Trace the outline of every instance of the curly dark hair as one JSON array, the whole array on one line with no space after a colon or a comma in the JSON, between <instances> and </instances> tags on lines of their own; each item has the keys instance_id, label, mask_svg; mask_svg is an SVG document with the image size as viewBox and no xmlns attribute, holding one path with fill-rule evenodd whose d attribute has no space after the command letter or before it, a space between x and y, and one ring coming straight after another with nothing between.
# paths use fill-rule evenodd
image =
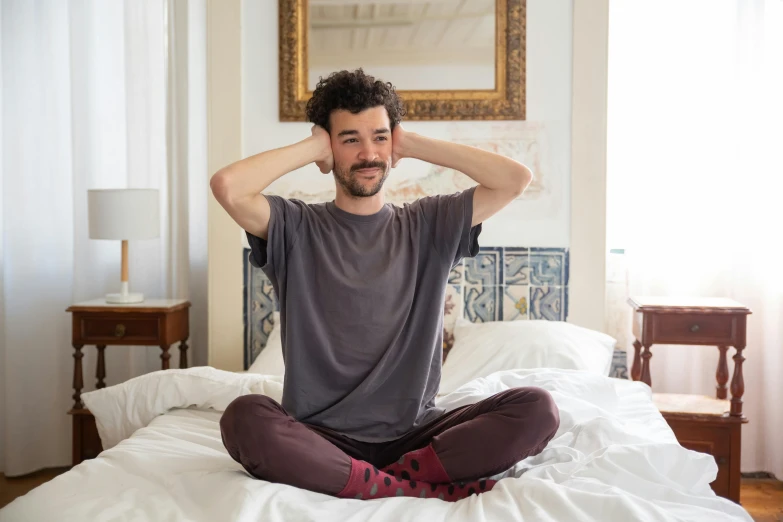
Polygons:
<instances>
[{"instance_id":1,"label":"curly dark hair","mask_svg":"<svg viewBox=\"0 0 783 522\"><path fill-rule=\"evenodd\" d=\"M321 77L306 107L307 120L329 131L330 127L329 117L332 111L343 109L355 114L372 107L384 106L388 113L392 129L401 122L406 112L402 100L391 83L381 81L365 73L360 67L354 71L344 70L332 73L325 79Z\"/></svg>"}]
</instances>

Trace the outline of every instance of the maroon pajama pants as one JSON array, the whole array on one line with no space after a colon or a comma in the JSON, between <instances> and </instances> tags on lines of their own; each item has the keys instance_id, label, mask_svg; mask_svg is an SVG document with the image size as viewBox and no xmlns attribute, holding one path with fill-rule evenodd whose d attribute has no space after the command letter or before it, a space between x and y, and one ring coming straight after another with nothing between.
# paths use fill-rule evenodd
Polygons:
<instances>
[{"instance_id":1,"label":"maroon pajama pants","mask_svg":"<svg viewBox=\"0 0 783 522\"><path fill-rule=\"evenodd\" d=\"M220 421L223 442L232 458L238 462L254 477L273 482L286 484L318 492L335 495L341 491L349 479L352 457L382 468L397 461L403 455L431 444L443 467L452 480L461 481L483 478L505 471L521 460L542 451L559 428L559 412L550 394L541 388L521 387L504 391L477 403L453 410L393 441L378 443L360 442L329 429L299 422L289 415L277 402L263 395L248 395L237 398L227 408Z\"/></svg>"}]
</instances>

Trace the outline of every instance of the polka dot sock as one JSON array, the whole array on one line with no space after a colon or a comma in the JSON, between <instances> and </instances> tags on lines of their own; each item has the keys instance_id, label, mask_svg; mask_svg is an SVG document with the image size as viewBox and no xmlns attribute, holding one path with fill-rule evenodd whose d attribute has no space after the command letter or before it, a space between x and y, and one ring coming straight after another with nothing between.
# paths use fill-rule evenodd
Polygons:
<instances>
[{"instance_id":1,"label":"polka dot sock","mask_svg":"<svg viewBox=\"0 0 783 522\"><path fill-rule=\"evenodd\" d=\"M382 469L384 471L395 476L399 476L405 479L421 480L434 483L448 483L452 482L431 444L421 449L409 452L404 455L396 462Z\"/></svg>"},{"instance_id":2,"label":"polka dot sock","mask_svg":"<svg viewBox=\"0 0 783 522\"><path fill-rule=\"evenodd\" d=\"M351 469L348 481L343 490L338 493L336 497L369 500L375 498L385 498L397 496L428 498L436 498L446 501L456 501L490 489L489 481L477 481L469 483L451 484L437 484L414 480L405 480L400 476L394 476L379 470L367 462L351 458Z\"/></svg>"}]
</instances>

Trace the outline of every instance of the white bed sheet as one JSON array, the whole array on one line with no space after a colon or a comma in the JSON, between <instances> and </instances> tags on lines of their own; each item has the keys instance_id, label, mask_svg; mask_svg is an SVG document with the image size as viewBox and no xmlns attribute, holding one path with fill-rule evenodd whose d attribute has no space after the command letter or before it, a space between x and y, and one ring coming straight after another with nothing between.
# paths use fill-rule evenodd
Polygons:
<instances>
[{"instance_id":1,"label":"white bed sheet","mask_svg":"<svg viewBox=\"0 0 783 522\"><path fill-rule=\"evenodd\" d=\"M85 400L96 417L107 450L18 499L0 511L0 521L184 520L225 521L406 521L575 521L752 520L743 508L714 494L709 487L718 470L712 457L682 448L652 403L649 388L643 384L567 370L521 370L501 372L470 383L438 401L448 409L471 403L513 386L541 386L552 393L561 411L561 427L543 453L524 460L506 472L492 491L453 504L434 499L396 498L367 501L341 499L252 478L225 453L219 431L220 412L234 397L247 393L264 393L279 400L280 380L264 376L234 374L207 368L158 372L85 395Z\"/></svg>"}]
</instances>

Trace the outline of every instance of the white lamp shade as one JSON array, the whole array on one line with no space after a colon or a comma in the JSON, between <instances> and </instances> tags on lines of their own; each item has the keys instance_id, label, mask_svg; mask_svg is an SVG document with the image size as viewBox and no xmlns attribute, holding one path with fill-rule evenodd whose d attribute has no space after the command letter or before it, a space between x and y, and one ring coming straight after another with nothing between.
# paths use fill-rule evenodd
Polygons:
<instances>
[{"instance_id":1,"label":"white lamp shade","mask_svg":"<svg viewBox=\"0 0 783 522\"><path fill-rule=\"evenodd\" d=\"M88 209L89 235L91 239L103 239L126 240L147 239L159 237L160 218L159 199L159 191L155 189L96 189L88 191Z\"/></svg>"}]
</instances>

